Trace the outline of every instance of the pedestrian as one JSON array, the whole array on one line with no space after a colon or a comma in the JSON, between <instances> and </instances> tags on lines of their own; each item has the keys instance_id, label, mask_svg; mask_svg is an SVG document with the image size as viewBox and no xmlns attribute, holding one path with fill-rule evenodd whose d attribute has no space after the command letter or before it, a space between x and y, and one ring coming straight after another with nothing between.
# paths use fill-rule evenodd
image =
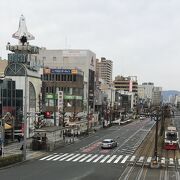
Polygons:
<instances>
[{"instance_id":1,"label":"pedestrian","mask_svg":"<svg viewBox=\"0 0 180 180\"><path fill-rule=\"evenodd\" d=\"M21 150L23 150L23 143L20 149Z\"/></svg>"},{"instance_id":2,"label":"pedestrian","mask_svg":"<svg viewBox=\"0 0 180 180\"><path fill-rule=\"evenodd\" d=\"M0 149L0 156L2 156L2 146Z\"/></svg>"},{"instance_id":3,"label":"pedestrian","mask_svg":"<svg viewBox=\"0 0 180 180\"><path fill-rule=\"evenodd\" d=\"M21 139L20 135L18 135L17 139L20 144Z\"/></svg>"}]
</instances>

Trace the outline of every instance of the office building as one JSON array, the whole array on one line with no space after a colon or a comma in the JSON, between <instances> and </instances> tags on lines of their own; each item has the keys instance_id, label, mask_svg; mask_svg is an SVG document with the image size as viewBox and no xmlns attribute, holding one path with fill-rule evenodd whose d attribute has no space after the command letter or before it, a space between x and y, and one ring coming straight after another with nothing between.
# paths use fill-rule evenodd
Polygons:
<instances>
[{"instance_id":1,"label":"office building","mask_svg":"<svg viewBox=\"0 0 180 180\"><path fill-rule=\"evenodd\" d=\"M97 58L96 63L96 73L97 79L101 79L107 82L107 84L113 83L112 82L112 74L113 62L110 60L105 59L107 58L102 57L100 62Z\"/></svg>"}]
</instances>

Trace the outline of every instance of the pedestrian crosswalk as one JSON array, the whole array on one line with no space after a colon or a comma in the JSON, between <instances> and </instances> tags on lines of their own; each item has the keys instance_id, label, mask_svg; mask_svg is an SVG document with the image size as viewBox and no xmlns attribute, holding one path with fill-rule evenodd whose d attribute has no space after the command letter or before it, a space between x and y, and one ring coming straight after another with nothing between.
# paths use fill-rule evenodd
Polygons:
<instances>
[{"instance_id":1,"label":"pedestrian crosswalk","mask_svg":"<svg viewBox=\"0 0 180 180\"><path fill-rule=\"evenodd\" d=\"M143 163L145 160L146 162L146 164L150 164L152 157L147 157L143 156L139 157L127 155L119 155L111 154L113 155L107 154L109 155L99 154L88 154L82 153L84 154L76 153L78 154L72 153L61 153L59 154L55 153L41 158L40 161L54 161L63 162L61 161L70 162L76 162L83 163L81 162L92 163L98 163L103 164L101 163L112 164L125 164L126 162L133 163L137 162L139 163Z\"/></svg>"},{"instance_id":2,"label":"pedestrian crosswalk","mask_svg":"<svg viewBox=\"0 0 180 180\"><path fill-rule=\"evenodd\" d=\"M152 161L152 157L141 156L129 155L119 155L111 154L113 155L107 154L109 155L101 154L90 154L82 153L84 154L78 153L55 153L48 155L38 160L43 161L51 161L56 162L54 161L60 162L64 161L65 162L77 162L81 163L83 162L87 163L112 164L124 164L126 163L140 165L150 165L151 161ZM160 163L162 167L169 166L173 167L173 166L177 165L178 168L180 168L180 159L176 159L170 158L161 157L160 159Z\"/></svg>"}]
</instances>

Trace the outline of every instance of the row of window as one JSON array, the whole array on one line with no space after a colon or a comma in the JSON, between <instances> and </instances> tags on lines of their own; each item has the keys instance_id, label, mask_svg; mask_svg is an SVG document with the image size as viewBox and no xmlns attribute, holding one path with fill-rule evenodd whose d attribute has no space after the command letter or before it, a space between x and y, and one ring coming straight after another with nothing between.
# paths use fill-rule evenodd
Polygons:
<instances>
[{"instance_id":1,"label":"row of window","mask_svg":"<svg viewBox=\"0 0 180 180\"><path fill-rule=\"evenodd\" d=\"M46 88L46 93L54 93L58 91L62 91L65 93L63 94L70 95L81 95L82 97L83 93L83 89L82 88L78 88L64 87L57 87L49 86L47 87Z\"/></svg>"},{"instance_id":2,"label":"row of window","mask_svg":"<svg viewBox=\"0 0 180 180\"><path fill-rule=\"evenodd\" d=\"M70 105L71 108L82 107L83 103L82 100L64 100L65 109L68 103L68 107ZM54 107L54 102L56 107L57 105L57 100L51 99L47 99L46 102L46 106L50 107Z\"/></svg>"},{"instance_id":3,"label":"row of window","mask_svg":"<svg viewBox=\"0 0 180 180\"><path fill-rule=\"evenodd\" d=\"M43 74L41 78L42 80L43 81L75 81L73 82L77 81L77 75L67 74L44 74L44 76Z\"/></svg>"}]
</instances>

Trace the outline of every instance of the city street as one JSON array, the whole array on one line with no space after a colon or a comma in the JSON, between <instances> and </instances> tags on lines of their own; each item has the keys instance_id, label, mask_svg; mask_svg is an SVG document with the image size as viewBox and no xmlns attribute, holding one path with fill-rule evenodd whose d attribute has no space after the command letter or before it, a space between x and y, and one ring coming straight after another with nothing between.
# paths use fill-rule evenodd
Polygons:
<instances>
[{"instance_id":1,"label":"city street","mask_svg":"<svg viewBox=\"0 0 180 180\"><path fill-rule=\"evenodd\" d=\"M143 121L136 121L130 124L123 126L113 126L109 128L105 129L101 129L92 135L84 139L80 140L73 144L60 149L36 160L27 162L10 168L0 170L0 175L2 179L8 179L21 180L19 179L25 180L40 179L47 180L51 179L56 180L62 179L63 180L90 180L95 179L102 180L119 179L121 175L125 169L128 163L134 158L133 154L146 135L152 127L154 122L147 119ZM107 138L111 138L115 139L118 143L117 147L113 149L104 149L102 150L100 146L103 139Z\"/></svg>"}]
</instances>

